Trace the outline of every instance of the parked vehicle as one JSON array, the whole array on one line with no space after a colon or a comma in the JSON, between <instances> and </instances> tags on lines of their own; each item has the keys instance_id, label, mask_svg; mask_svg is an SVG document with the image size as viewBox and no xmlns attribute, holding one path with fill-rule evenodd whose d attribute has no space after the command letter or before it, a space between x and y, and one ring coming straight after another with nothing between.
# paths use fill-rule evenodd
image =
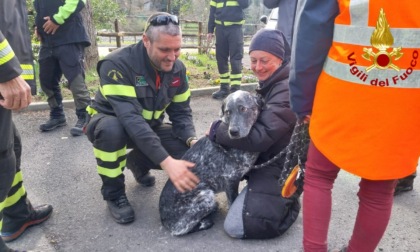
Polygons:
<instances>
[{"instance_id":1,"label":"parked vehicle","mask_svg":"<svg viewBox=\"0 0 420 252\"><path fill-rule=\"evenodd\" d=\"M275 9L272 9L269 15L264 15L260 17L260 21L265 24L265 27L263 28L271 29L275 29L277 24L278 16L278 8L273 8Z\"/></svg>"}]
</instances>

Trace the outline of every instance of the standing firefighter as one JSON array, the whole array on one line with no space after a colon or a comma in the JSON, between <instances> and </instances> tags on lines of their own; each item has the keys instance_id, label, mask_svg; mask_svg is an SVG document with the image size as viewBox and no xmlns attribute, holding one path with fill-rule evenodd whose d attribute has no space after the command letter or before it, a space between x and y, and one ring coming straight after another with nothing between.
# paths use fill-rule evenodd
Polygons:
<instances>
[{"instance_id":1,"label":"standing firefighter","mask_svg":"<svg viewBox=\"0 0 420 252\"><path fill-rule=\"evenodd\" d=\"M210 11L208 23L208 33L207 38L209 42L213 39L213 33L215 33L216 39L216 57L220 79L220 89L212 94L213 99L223 99L230 93L234 92L240 89L242 76L243 40L243 32L242 27L245 22L244 17L244 10L249 6L250 2L249 0L234 0L230 1L222 0L211 0L210 5ZM229 60L230 62L231 71L229 73Z\"/></svg>"},{"instance_id":2,"label":"standing firefighter","mask_svg":"<svg viewBox=\"0 0 420 252\"><path fill-rule=\"evenodd\" d=\"M66 125L66 120L62 101L63 99L61 91L60 82L63 73L68 81L68 86L72 93L76 109L76 113L78 120L75 125L69 132L74 136L79 136L83 134L82 129L86 122L87 117L86 108L90 103L90 96L85 83L84 54L84 48L90 45L89 39L84 27L81 13L80 12L85 6L86 0L65 0L60 1L42 0L34 0L34 5L36 12L36 32L41 42L41 47L39 55L40 81L42 89L48 97L48 103L50 107L50 119L45 123L40 125L40 131L50 131L58 127Z\"/></svg>"},{"instance_id":3,"label":"standing firefighter","mask_svg":"<svg viewBox=\"0 0 420 252\"><path fill-rule=\"evenodd\" d=\"M9 0L5 1L0 1L0 232L0 251L15 251L9 249L4 243L16 239L29 227L47 220L50 216L53 209L51 205L43 205L33 208L28 198L26 190L23 184L23 177L20 169L22 149L21 139L18 131L12 119L12 110L17 110L27 107L31 101L31 88L25 80L33 80L33 72L30 70L32 54L29 29L28 30L26 3L22 0Z\"/></svg>"}]
</instances>

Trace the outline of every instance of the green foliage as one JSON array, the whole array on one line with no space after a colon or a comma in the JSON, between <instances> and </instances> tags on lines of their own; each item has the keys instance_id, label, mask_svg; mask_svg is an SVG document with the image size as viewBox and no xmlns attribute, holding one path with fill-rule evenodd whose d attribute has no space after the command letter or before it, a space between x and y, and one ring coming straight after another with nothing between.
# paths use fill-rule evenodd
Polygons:
<instances>
[{"instance_id":1,"label":"green foliage","mask_svg":"<svg viewBox=\"0 0 420 252\"><path fill-rule=\"evenodd\" d=\"M120 23L125 23L125 14L115 0L90 0L92 7L93 20L96 30L105 29L112 29L115 19L118 19Z\"/></svg>"},{"instance_id":2,"label":"green foliage","mask_svg":"<svg viewBox=\"0 0 420 252\"><path fill-rule=\"evenodd\" d=\"M35 22L35 13L32 1L34 0L26 0L26 4L28 13L28 25L30 28L34 26ZM30 30L32 30L31 28Z\"/></svg>"},{"instance_id":3,"label":"green foliage","mask_svg":"<svg viewBox=\"0 0 420 252\"><path fill-rule=\"evenodd\" d=\"M217 67L217 62L214 53L205 54L191 53L187 51L187 52L181 54L179 59L183 62L186 67L189 80L190 87L194 89L212 86L216 86L220 85L220 81L218 72ZM244 68L242 71L243 74L242 83L254 83L258 81L256 77L253 75L252 71Z\"/></svg>"},{"instance_id":4,"label":"green foliage","mask_svg":"<svg viewBox=\"0 0 420 252\"><path fill-rule=\"evenodd\" d=\"M192 4L192 0L174 0L171 7L174 12L178 12L174 14L181 14L186 13L189 11L190 11Z\"/></svg>"}]
</instances>

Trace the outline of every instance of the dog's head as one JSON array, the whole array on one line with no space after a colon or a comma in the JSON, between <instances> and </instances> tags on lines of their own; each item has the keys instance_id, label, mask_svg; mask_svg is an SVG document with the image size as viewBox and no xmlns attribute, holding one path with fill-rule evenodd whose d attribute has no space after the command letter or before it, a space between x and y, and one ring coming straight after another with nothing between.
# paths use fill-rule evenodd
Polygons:
<instances>
[{"instance_id":1,"label":"dog's head","mask_svg":"<svg viewBox=\"0 0 420 252\"><path fill-rule=\"evenodd\" d=\"M246 91L240 90L228 95L223 102L221 109L221 118L223 122L229 125L228 131L230 138L235 139L246 137L249 133L253 125L256 121L258 117L261 107L261 101L257 97Z\"/></svg>"}]
</instances>

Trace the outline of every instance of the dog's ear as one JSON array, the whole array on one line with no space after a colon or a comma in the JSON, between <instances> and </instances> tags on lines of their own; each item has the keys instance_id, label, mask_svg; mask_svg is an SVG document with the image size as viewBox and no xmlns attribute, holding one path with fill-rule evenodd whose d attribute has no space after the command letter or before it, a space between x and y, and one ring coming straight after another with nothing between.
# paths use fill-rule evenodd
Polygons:
<instances>
[{"instance_id":1,"label":"dog's ear","mask_svg":"<svg viewBox=\"0 0 420 252\"><path fill-rule=\"evenodd\" d=\"M255 96L254 94L253 98L259 109L260 110L263 108L264 104L264 99L260 96Z\"/></svg>"},{"instance_id":2,"label":"dog's ear","mask_svg":"<svg viewBox=\"0 0 420 252\"><path fill-rule=\"evenodd\" d=\"M225 108L226 104L225 99L222 103L219 113L219 117L222 118L223 118L223 117L225 113Z\"/></svg>"},{"instance_id":3,"label":"dog's ear","mask_svg":"<svg viewBox=\"0 0 420 252\"><path fill-rule=\"evenodd\" d=\"M222 103L219 115L222 121L222 122L227 123L226 113L225 114L226 106L227 105L226 98Z\"/></svg>"}]
</instances>

